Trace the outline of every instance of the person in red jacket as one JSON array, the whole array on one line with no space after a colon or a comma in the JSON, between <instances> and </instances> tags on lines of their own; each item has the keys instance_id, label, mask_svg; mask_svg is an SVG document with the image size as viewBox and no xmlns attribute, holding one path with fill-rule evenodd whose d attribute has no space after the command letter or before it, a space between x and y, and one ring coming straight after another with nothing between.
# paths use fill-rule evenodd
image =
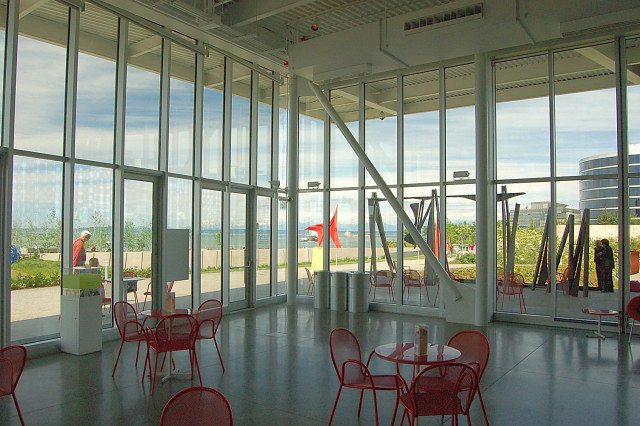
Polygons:
<instances>
[{"instance_id":1,"label":"person in red jacket","mask_svg":"<svg viewBox=\"0 0 640 426\"><path fill-rule=\"evenodd\" d=\"M90 239L92 235L88 230L83 230L78 238L74 241L73 245L73 249L72 266L75 267L80 266L84 266L86 261L86 252L84 247L84 243Z\"/></svg>"}]
</instances>

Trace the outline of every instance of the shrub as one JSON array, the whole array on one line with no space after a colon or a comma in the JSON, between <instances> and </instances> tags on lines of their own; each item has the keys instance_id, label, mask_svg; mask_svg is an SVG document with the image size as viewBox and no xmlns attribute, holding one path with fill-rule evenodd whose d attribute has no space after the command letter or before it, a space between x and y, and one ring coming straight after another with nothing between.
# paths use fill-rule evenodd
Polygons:
<instances>
[{"instance_id":1,"label":"shrub","mask_svg":"<svg viewBox=\"0 0 640 426\"><path fill-rule=\"evenodd\" d=\"M476 262L476 254L472 253L463 253L465 254L461 254L457 255L456 259L456 263L467 264L475 264Z\"/></svg>"},{"instance_id":2,"label":"shrub","mask_svg":"<svg viewBox=\"0 0 640 426\"><path fill-rule=\"evenodd\" d=\"M59 275L47 275L40 273L36 273L33 275L28 275L19 273L12 277L11 282L11 290L15 290L27 288L33 288L55 286L59 285Z\"/></svg>"}]
</instances>

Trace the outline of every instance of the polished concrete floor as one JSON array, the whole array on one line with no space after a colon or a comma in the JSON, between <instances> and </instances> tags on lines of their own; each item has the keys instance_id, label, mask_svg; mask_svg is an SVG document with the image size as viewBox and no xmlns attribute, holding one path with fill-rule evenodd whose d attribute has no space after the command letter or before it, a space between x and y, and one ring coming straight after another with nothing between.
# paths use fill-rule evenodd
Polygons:
<instances>
[{"instance_id":1,"label":"polished concrete floor","mask_svg":"<svg viewBox=\"0 0 640 426\"><path fill-rule=\"evenodd\" d=\"M377 345L412 339L415 324L429 324L431 340L444 344L456 331L471 327L415 316L376 312L355 314L315 310L309 305L294 307L278 305L231 314L224 317L219 340L226 368L223 374L212 341L199 344L198 353L204 385L218 389L229 398L236 424L285 425L327 424L339 384L331 363L328 342L329 332L336 327L348 327L358 336L365 356ZM628 347L625 338L587 339L584 331L498 323L492 323L483 330L491 344L491 357L481 384L490 422L496 425L636 425L640 416L640 336ZM17 396L27 425L75 425L79 424L130 425L157 424L164 405L173 394L198 382L179 379L157 384L155 396L151 396L149 380L141 384L142 364L135 368L135 344L126 345L114 379L111 374L119 341L104 344L102 352L83 356L61 354L29 360L17 389ZM359 392L347 388L342 394L334 421L336 425L375 424L371 394L366 395L361 418L356 415ZM395 392L379 392L380 424L390 424ZM20 424L11 397L0 398L0 424ZM374 357L371 368L376 372L394 372L393 364ZM473 424L483 424L481 407L476 400L471 407ZM181 370L188 369L187 355L176 355L176 367ZM440 424L440 418L422 418L419 424ZM410 369L400 370L405 377L410 377Z\"/></svg>"}]
</instances>

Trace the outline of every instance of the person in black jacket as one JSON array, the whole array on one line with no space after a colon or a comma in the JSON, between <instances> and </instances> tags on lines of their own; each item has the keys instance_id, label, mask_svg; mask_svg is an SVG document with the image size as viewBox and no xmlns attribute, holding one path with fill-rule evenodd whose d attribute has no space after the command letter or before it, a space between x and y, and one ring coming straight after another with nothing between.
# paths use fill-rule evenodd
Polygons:
<instances>
[{"instance_id":1,"label":"person in black jacket","mask_svg":"<svg viewBox=\"0 0 640 426\"><path fill-rule=\"evenodd\" d=\"M596 240L594 250L594 260L597 278L598 290L604 291L603 278L603 261L604 247L602 244L601 240Z\"/></svg>"},{"instance_id":2,"label":"person in black jacket","mask_svg":"<svg viewBox=\"0 0 640 426\"><path fill-rule=\"evenodd\" d=\"M602 268L602 285L601 292L614 292L613 283L612 272L615 266L615 261L613 251L609 244L609 241L606 239L602 239L601 242L603 246L602 258L601 262Z\"/></svg>"}]
</instances>

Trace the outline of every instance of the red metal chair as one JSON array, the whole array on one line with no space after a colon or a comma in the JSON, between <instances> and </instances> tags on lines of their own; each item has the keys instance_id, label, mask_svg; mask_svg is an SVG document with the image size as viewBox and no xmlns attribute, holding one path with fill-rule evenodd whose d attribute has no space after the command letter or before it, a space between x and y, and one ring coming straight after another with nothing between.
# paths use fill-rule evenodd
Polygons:
<instances>
[{"instance_id":1,"label":"red metal chair","mask_svg":"<svg viewBox=\"0 0 640 426\"><path fill-rule=\"evenodd\" d=\"M632 319L632 323L631 328L629 334L629 342L630 344L633 331L635 320L640 320L640 296L636 296L629 301L626 308L628 314Z\"/></svg>"},{"instance_id":2,"label":"red metal chair","mask_svg":"<svg viewBox=\"0 0 640 426\"><path fill-rule=\"evenodd\" d=\"M380 270L370 277L370 289L369 294L371 294L371 290L373 287L374 291L373 299L375 300L376 289L380 287L388 288L389 293L392 297L394 304L395 300L393 289L394 275L392 271L388 270Z\"/></svg>"},{"instance_id":3,"label":"red metal chair","mask_svg":"<svg viewBox=\"0 0 640 426\"><path fill-rule=\"evenodd\" d=\"M486 368L490 354L490 348L489 343L485 335L480 332L472 330L464 330L457 333L449 339L447 345L457 349L461 352L461 357L456 361L458 362L470 365L475 371L480 382ZM420 382L421 389L427 389L434 386L441 386L442 383L434 383L428 379ZM486 424L489 424L484 404L479 386L478 387L478 395L483 411Z\"/></svg>"},{"instance_id":4,"label":"red metal chair","mask_svg":"<svg viewBox=\"0 0 640 426\"><path fill-rule=\"evenodd\" d=\"M372 375L368 367L374 352L373 350L369 356L366 364L362 363L360 346L356 337L351 331L343 328L337 328L332 331L330 337L330 351L332 360L340 385L329 422L331 425L339 399L343 387L353 388L361 390L360 400L358 410L358 416L360 415L364 390L370 389L373 393L373 397L376 423L378 426L378 416L376 390L395 390L399 397L399 388L400 384L395 375ZM397 399L392 419L392 423L394 423L399 401Z\"/></svg>"},{"instance_id":5,"label":"red metal chair","mask_svg":"<svg viewBox=\"0 0 640 426\"><path fill-rule=\"evenodd\" d=\"M406 414L411 425L417 417L439 415L452 415L452 425L458 425L458 414L466 415L469 424L471 424L469 413L470 406L478 387L478 378L475 369L465 363L436 364L429 366L420 372L413 380L410 389L400 374L396 375L402 385L400 401L404 407L404 411L400 424L402 424ZM425 389L419 384L429 377L451 384L451 386L442 386Z\"/></svg>"},{"instance_id":6,"label":"red metal chair","mask_svg":"<svg viewBox=\"0 0 640 426\"><path fill-rule=\"evenodd\" d=\"M407 269L403 271L403 279L404 287L403 292L406 291L408 299L410 292L410 288L413 287L418 288L419 293L420 297L420 305L421 303L421 290L424 286L427 296L429 302L430 300L428 290L419 272L415 270L411 269Z\"/></svg>"},{"instance_id":7,"label":"red metal chair","mask_svg":"<svg viewBox=\"0 0 640 426\"><path fill-rule=\"evenodd\" d=\"M111 307L112 301L111 297L107 297L107 294L111 294L112 293L107 293L107 290L105 286L107 284L111 284L111 280L102 280L102 309L105 309L105 305L108 305L108 312L112 311L111 310Z\"/></svg>"},{"instance_id":8,"label":"red metal chair","mask_svg":"<svg viewBox=\"0 0 640 426\"><path fill-rule=\"evenodd\" d=\"M201 386L202 382L195 348L195 344L198 333L198 320L193 316L185 314L176 314L162 318L155 329L146 328L146 332L148 339L148 346L156 352L155 364L154 365L152 383L152 395L154 394L157 371L158 358L160 353L165 353L188 350L191 369L191 379L193 380L194 363L198 372L198 376Z\"/></svg>"},{"instance_id":9,"label":"red metal chair","mask_svg":"<svg viewBox=\"0 0 640 426\"><path fill-rule=\"evenodd\" d=\"M225 396L217 390L206 387L190 387L179 392L168 401L163 410L160 420L160 426L190 425L191 426L206 425L233 426L233 417L230 405Z\"/></svg>"},{"instance_id":10,"label":"red metal chair","mask_svg":"<svg viewBox=\"0 0 640 426\"><path fill-rule=\"evenodd\" d=\"M138 362L139 352L141 342L147 342L147 336L143 324L138 323L137 313L134 307L126 301L118 301L113 308L116 325L121 338L121 343L115 364L113 369L112 376L114 377L124 342L137 342L138 346L136 356L136 367ZM143 371L143 379L146 372L146 367L148 362L150 367L149 348L147 344L147 350L145 358L145 367Z\"/></svg>"},{"instance_id":11,"label":"red metal chair","mask_svg":"<svg viewBox=\"0 0 640 426\"><path fill-rule=\"evenodd\" d=\"M223 313L222 303L218 300L214 299L210 299L202 303L198 309L199 313L195 316L199 323L197 339L199 340L204 339L213 339L216 347L223 371L225 370L224 365L216 338L217 331L220 325Z\"/></svg>"},{"instance_id":12,"label":"red metal chair","mask_svg":"<svg viewBox=\"0 0 640 426\"><path fill-rule=\"evenodd\" d=\"M569 268L567 266L562 273L556 271L556 280L557 286L555 287L561 286L564 294L569 296L568 284L567 284L569 272ZM551 288L551 283L549 278L547 281L547 289L545 290L545 294L549 293Z\"/></svg>"},{"instance_id":13,"label":"red metal chair","mask_svg":"<svg viewBox=\"0 0 640 426\"><path fill-rule=\"evenodd\" d=\"M24 422L20 408L15 394L15 390L24 368L26 361L27 351L24 346L16 345L0 349L0 397L8 395L12 395L21 423L24 426Z\"/></svg>"},{"instance_id":14,"label":"red metal chair","mask_svg":"<svg viewBox=\"0 0 640 426\"><path fill-rule=\"evenodd\" d=\"M503 308L505 295L510 296L518 296L520 307L520 312L522 313L524 307L524 311L526 314L526 307L524 299L523 291L524 285L524 278L521 274L515 273L510 273L506 278L501 285L498 286L498 294L502 294L502 302L501 309Z\"/></svg>"},{"instance_id":15,"label":"red metal chair","mask_svg":"<svg viewBox=\"0 0 640 426\"><path fill-rule=\"evenodd\" d=\"M148 284L147 289L144 293L145 298L143 302L143 306L142 310L144 311L146 306L146 302L148 297L151 297L152 293L151 290L152 280L150 277L150 280ZM167 283L167 293L171 292L174 284L174 281L172 281Z\"/></svg>"}]
</instances>

